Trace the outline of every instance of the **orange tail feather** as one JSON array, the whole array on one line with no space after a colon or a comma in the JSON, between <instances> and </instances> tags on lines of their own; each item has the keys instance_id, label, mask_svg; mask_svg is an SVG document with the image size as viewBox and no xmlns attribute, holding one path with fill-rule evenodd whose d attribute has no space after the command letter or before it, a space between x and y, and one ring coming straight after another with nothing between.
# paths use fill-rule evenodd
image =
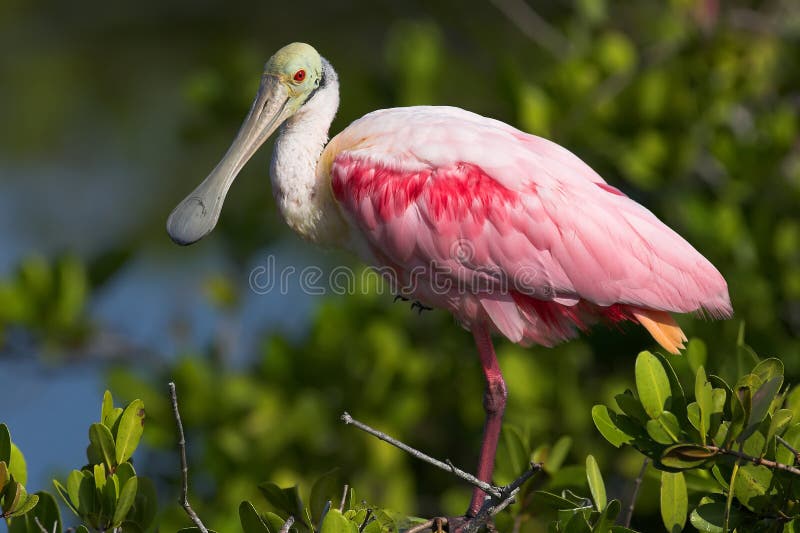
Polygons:
<instances>
[{"instance_id":1,"label":"orange tail feather","mask_svg":"<svg viewBox=\"0 0 800 533\"><path fill-rule=\"evenodd\" d=\"M677 354L685 347L684 343L687 339L684 333L669 313L665 311L661 311L642 309L636 309L631 311L635 317L648 331L652 336L664 349L673 354Z\"/></svg>"}]
</instances>

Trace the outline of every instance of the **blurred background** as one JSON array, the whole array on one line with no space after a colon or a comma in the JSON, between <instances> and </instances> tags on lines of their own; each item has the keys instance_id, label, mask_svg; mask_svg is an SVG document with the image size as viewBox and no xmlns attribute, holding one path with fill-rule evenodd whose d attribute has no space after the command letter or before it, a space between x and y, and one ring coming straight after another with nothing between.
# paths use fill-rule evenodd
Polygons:
<instances>
[{"instance_id":1,"label":"blurred background","mask_svg":"<svg viewBox=\"0 0 800 533\"><path fill-rule=\"evenodd\" d=\"M706 342L711 372L736 375L736 340L743 322L748 344L763 356L782 357L790 383L800 378L800 4L790 0L751 2L692 0L624 2L581 0L527 4L523 0L457 1L216 2L211 0L122 3L4 0L0 1L0 331L0 417L28 459L30 491L52 488L51 479L85 463L86 427L97 418L105 387L121 399L143 398L147 409L146 449L137 452L137 470L156 479L163 504L161 531L173 531L187 522L176 502L179 470L165 383L176 380L188 433L195 508L217 531L235 531L239 500L260 501L255 485L264 480L304 486L336 466L365 499L410 515L462 514L470 491L452 478L338 423L343 410L439 457L470 469L476 459L482 422L482 379L471 338L443 311L419 315L371 286L354 296L306 295L294 278L285 290L259 295L248 288L249 273L274 257L278 267L358 265L352 258L310 248L288 232L276 215L267 178L271 142L258 153L231 190L216 232L193 247L178 248L163 230L168 212L210 171L227 148L254 96L263 64L276 49L292 41L309 41L339 70L342 98L332 134L373 109L416 104L451 104L499 119L567 146L616 186L651 209L717 265L728 281L737 317L719 324L683 316L684 331ZM615 450L596 433L589 410L632 384L635 353L654 344L642 329L616 330L597 328L592 335L551 350L497 343L511 398L506 420L520 429L533 448L568 434L573 440L570 461L580 464L589 451L599 458L614 497L627 498L641 462L633 452ZM633 526L646 530L657 521L657 484L646 478ZM563 486L578 484L581 476L564 477Z\"/></svg>"}]
</instances>

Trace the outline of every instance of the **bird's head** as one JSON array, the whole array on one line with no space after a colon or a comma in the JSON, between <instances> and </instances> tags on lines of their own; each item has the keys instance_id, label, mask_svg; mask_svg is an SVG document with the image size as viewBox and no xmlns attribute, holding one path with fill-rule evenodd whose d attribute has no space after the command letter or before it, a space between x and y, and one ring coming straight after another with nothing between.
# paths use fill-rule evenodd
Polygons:
<instances>
[{"instance_id":1,"label":"bird's head","mask_svg":"<svg viewBox=\"0 0 800 533\"><path fill-rule=\"evenodd\" d=\"M312 46L304 43L292 43L280 49L267 61L258 92L248 114L227 153L204 181L173 210L167 222L167 231L174 242L183 245L193 244L211 231L217 223L223 203L229 188L243 166L280 125L299 110L319 86L323 75L322 58Z\"/></svg>"}]
</instances>

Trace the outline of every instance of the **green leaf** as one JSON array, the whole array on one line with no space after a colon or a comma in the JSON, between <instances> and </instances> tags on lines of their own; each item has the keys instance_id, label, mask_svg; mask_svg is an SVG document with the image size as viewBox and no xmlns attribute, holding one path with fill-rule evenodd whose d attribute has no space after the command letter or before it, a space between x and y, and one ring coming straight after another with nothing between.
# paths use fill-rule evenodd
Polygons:
<instances>
[{"instance_id":1,"label":"green leaf","mask_svg":"<svg viewBox=\"0 0 800 533\"><path fill-rule=\"evenodd\" d=\"M682 386L672 366L667 358L657 351L654 355L659 359L668 377L670 385L670 402L669 411L673 413L680 421L686 417L686 397Z\"/></svg>"},{"instance_id":2,"label":"green leaf","mask_svg":"<svg viewBox=\"0 0 800 533\"><path fill-rule=\"evenodd\" d=\"M57 480L53 480L54 487L59 495L72 512L77 515L79 514L77 508L73 503L66 488Z\"/></svg>"},{"instance_id":3,"label":"green leaf","mask_svg":"<svg viewBox=\"0 0 800 533\"><path fill-rule=\"evenodd\" d=\"M134 503L136 497L138 486L138 482L137 477L133 476L127 480L120 491L119 497L113 517L113 525L119 525L124 521Z\"/></svg>"},{"instance_id":4,"label":"green leaf","mask_svg":"<svg viewBox=\"0 0 800 533\"><path fill-rule=\"evenodd\" d=\"M595 405L592 409L591 414L595 425L598 430L608 442L618 448L624 444L629 444L633 441L633 437L625 432L616 425L617 414L611 411L604 405Z\"/></svg>"},{"instance_id":5,"label":"green leaf","mask_svg":"<svg viewBox=\"0 0 800 533\"><path fill-rule=\"evenodd\" d=\"M8 427L4 424L0 424L0 462L5 462L7 466L10 464L11 454L11 442L10 433Z\"/></svg>"},{"instance_id":6,"label":"green leaf","mask_svg":"<svg viewBox=\"0 0 800 533\"><path fill-rule=\"evenodd\" d=\"M321 525L320 532L318 533L358 533L358 528L356 524L346 519L342 513L337 509L331 509L326 515Z\"/></svg>"},{"instance_id":7,"label":"green leaf","mask_svg":"<svg viewBox=\"0 0 800 533\"><path fill-rule=\"evenodd\" d=\"M608 504L592 527L592 531L598 533L604 533L608 532L619 514L621 508L621 504L619 500L613 499Z\"/></svg>"},{"instance_id":8,"label":"green leaf","mask_svg":"<svg viewBox=\"0 0 800 533\"><path fill-rule=\"evenodd\" d=\"M710 428L711 418L713 411L713 387L707 379L704 368L700 367L697 372L695 383L695 398L700 410L700 416L699 420L700 426L698 430L703 443L705 443Z\"/></svg>"},{"instance_id":9,"label":"green leaf","mask_svg":"<svg viewBox=\"0 0 800 533\"><path fill-rule=\"evenodd\" d=\"M93 466L93 472L94 484L98 491L102 492L105 486L106 482L106 472L104 464L98 464Z\"/></svg>"},{"instance_id":10,"label":"green leaf","mask_svg":"<svg viewBox=\"0 0 800 533\"><path fill-rule=\"evenodd\" d=\"M131 457L139 443L143 430L145 414L143 401L138 399L132 402L126 407L121 416L115 442L116 448L116 460L117 464L123 463Z\"/></svg>"},{"instance_id":11,"label":"green leaf","mask_svg":"<svg viewBox=\"0 0 800 533\"><path fill-rule=\"evenodd\" d=\"M586 473L589 486L597 510L602 512L605 508L607 504L606 490L600 469L595 459L592 455L588 455L586 459Z\"/></svg>"},{"instance_id":12,"label":"green leaf","mask_svg":"<svg viewBox=\"0 0 800 533\"><path fill-rule=\"evenodd\" d=\"M38 495L26 495L25 501L20 504L18 503L16 508L10 513L9 517L14 518L23 516L37 506L39 499Z\"/></svg>"},{"instance_id":13,"label":"green leaf","mask_svg":"<svg viewBox=\"0 0 800 533\"><path fill-rule=\"evenodd\" d=\"M758 363L753 369L751 373L759 377L762 383L765 383L777 377L783 378L784 374L784 365L779 359L773 358L768 358Z\"/></svg>"},{"instance_id":14,"label":"green leaf","mask_svg":"<svg viewBox=\"0 0 800 533\"><path fill-rule=\"evenodd\" d=\"M248 501L242 501L239 507L239 515L242 528L244 533L270 533L270 529L268 527L260 517L252 504Z\"/></svg>"},{"instance_id":15,"label":"green leaf","mask_svg":"<svg viewBox=\"0 0 800 533\"><path fill-rule=\"evenodd\" d=\"M111 472L117 464L116 457L116 452L114 439L109 428L99 423L95 423L90 426L89 433L89 439L92 446L98 451L107 470Z\"/></svg>"},{"instance_id":16,"label":"green leaf","mask_svg":"<svg viewBox=\"0 0 800 533\"><path fill-rule=\"evenodd\" d=\"M725 503L712 501L708 498L703 498L700 505L690 514L690 521L693 526L701 532L706 533L724 533L723 528L725 509ZM729 525L731 531L738 527L742 518L741 512L734 508L730 508Z\"/></svg>"},{"instance_id":17,"label":"green leaf","mask_svg":"<svg viewBox=\"0 0 800 533\"><path fill-rule=\"evenodd\" d=\"M793 417L793 411L786 409L779 409L774 414L771 420L767 436L767 440L768 444L771 443L776 435L780 435L790 423Z\"/></svg>"},{"instance_id":18,"label":"green leaf","mask_svg":"<svg viewBox=\"0 0 800 533\"><path fill-rule=\"evenodd\" d=\"M124 486L127 480L135 476L136 474L135 470L132 464L128 462L126 462L119 465L116 470L115 473L119 481L120 486Z\"/></svg>"},{"instance_id":19,"label":"green leaf","mask_svg":"<svg viewBox=\"0 0 800 533\"><path fill-rule=\"evenodd\" d=\"M539 502L549 508L556 510L563 510L575 508L576 504L573 502L559 495L546 491L534 491L534 501Z\"/></svg>"},{"instance_id":20,"label":"green leaf","mask_svg":"<svg viewBox=\"0 0 800 533\"><path fill-rule=\"evenodd\" d=\"M640 401L636 398L630 390L626 390L625 393L616 395L615 400L621 411L633 419L643 424L645 424L649 418Z\"/></svg>"},{"instance_id":21,"label":"green leaf","mask_svg":"<svg viewBox=\"0 0 800 533\"><path fill-rule=\"evenodd\" d=\"M128 513L127 520L133 520L145 530L149 529L157 514L158 502L156 491L152 481L148 478L144 477L138 479L136 497L133 510Z\"/></svg>"},{"instance_id":22,"label":"green leaf","mask_svg":"<svg viewBox=\"0 0 800 533\"><path fill-rule=\"evenodd\" d=\"M90 533L88 529L85 526L81 525L76 529L76 533Z\"/></svg>"},{"instance_id":23,"label":"green leaf","mask_svg":"<svg viewBox=\"0 0 800 533\"><path fill-rule=\"evenodd\" d=\"M23 485L27 483L27 470L25 458L17 446L12 441L11 445L10 458L10 462L7 464L10 475L13 476L14 480Z\"/></svg>"},{"instance_id":24,"label":"green leaf","mask_svg":"<svg viewBox=\"0 0 800 533\"><path fill-rule=\"evenodd\" d=\"M667 472L661 472L661 489L660 493L661 513L663 523L668 532L673 533L680 533L684 528L686 521L688 509L688 498L685 480L682 472L673 473Z\"/></svg>"},{"instance_id":25,"label":"green leaf","mask_svg":"<svg viewBox=\"0 0 800 533\"><path fill-rule=\"evenodd\" d=\"M281 529L285 522L285 520L278 515L272 512L267 512L263 515L265 522L269 528L272 533L278 533Z\"/></svg>"},{"instance_id":26,"label":"green leaf","mask_svg":"<svg viewBox=\"0 0 800 533\"><path fill-rule=\"evenodd\" d=\"M338 507L342 497L344 486L340 479L340 474L339 469L333 469L320 477L313 485L310 493L309 506L312 518L317 524L322 517L322 514L328 502L331 501L333 506Z\"/></svg>"},{"instance_id":27,"label":"green leaf","mask_svg":"<svg viewBox=\"0 0 800 533\"><path fill-rule=\"evenodd\" d=\"M103 397L101 409L101 413L100 422L103 423L111 414L114 408L112 395L110 391L106 390ZM109 431L112 428L108 427Z\"/></svg>"},{"instance_id":28,"label":"green leaf","mask_svg":"<svg viewBox=\"0 0 800 533\"><path fill-rule=\"evenodd\" d=\"M1 495L4 488L10 479L10 474L8 470L7 466L5 462L0 461L0 493Z\"/></svg>"},{"instance_id":29,"label":"green leaf","mask_svg":"<svg viewBox=\"0 0 800 533\"><path fill-rule=\"evenodd\" d=\"M278 514L284 520L290 516L294 516L297 524L302 524L310 529L311 525L308 521L302 500L300 498L298 488L295 486L287 488L281 488L273 483L260 483L258 487L265 499L274 507Z\"/></svg>"},{"instance_id":30,"label":"green leaf","mask_svg":"<svg viewBox=\"0 0 800 533\"><path fill-rule=\"evenodd\" d=\"M523 471L528 467L530 452L519 429L511 424L505 424L502 429L499 445L499 449L496 472L497 477L505 482L509 482L514 479Z\"/></svg>"},{"instance_id":31,"label":"green leaf","mask_svg":"<svg viewBox=\"0 0 800 533\"><path fill-rule=\"evenodd\" d=\"M653 419L658 418L664 409L671 394L669 379L659 359L647 351L642 351L637 358L635 365L635 377L638 396L647 414Z\"/></svg>"},{"instance_id":32,"label":"green leaf","mask_svg":"<svg viewBox=\"0 0 800 533\"><path fill-rule=\"evenodd\" d=\"M570 519L566 524L563 529L564 533L591 533L591 527L582 513L574 513Z\"/></svg>"},{"instance_id":33,"label":"green leaf","mask_svg":"<svg viewBox=\"0 0 800 533\"><path fill-rule=\"evenodd\" d=\"M757 513L769 503L762 497L777 490L772 487L773 472L765 466L758 466L750 464L740 466L740 467L734 483L734 495L745 507Z\"/></svg>"},{"instance_id":34,"label":"green leaf","mask_svg":"<svg viewBox=\"0 0 800 533\"><path fill-rule=\"evenodd\" d=\"M114 407L110 412L103 420L103 425L109 428L112 433L112 435L116 437L118 431L118 427L123 411L123 409L119 407Z\"/></svg>"},{"instance_id":35,"label":"green leaf","mask_svg":"<svg viewBox=\"0 0 800 533\"><path fill-rule=\"evenodd\" d=\"M70 501L76 510L76 514L80 515L79 508L80 510L80 485L84 478L82 472L74 469L69 475L67 479L67 486L66 486Z\"/></svg>"},{"instance_id":36,"label":"green leaf","mask_svg":"<svg viewBox=\"0 0 800 533\"><path fill-rule=\"evenodd\" d=\"M753 434L767 415L770 408L783 383L783 376L777 376L762 384L752 396L750 412L747 424L744 431L739 436L738 441L742 442Z\"/></svg>"},{"instance_id":37,"label":"green leaf","mask_svg":"<svg viewBox=\"0 0 800 533\"><path fill-rule=\"evenodd\" d=\"M95 513L99 506L98 504L97 491L95 487L93 476L88 472L84 472L81 476L80 484L79 485L77 506L81 516L84 517Z\"/></svg>"},{"instance_id":38,"label":"green leaf","mask_svg":"<svg viewBox=\"0 0 800 533\"><path fill-rule=\"evenodd\" d=\"M680 436L681 432L679 423L676 417L671 412L663 411L656 420L649 420L646 425L646 430L652 439L661 444L669 445L680 441Z\"/></svg>"},{"instance_id":39,"label":"green leaf","mask_svg":"<svg viewBox=\"0 0 800 533\"><path fill-rule=\"evenodd\" d=\"M561 468L572 444L572 438L568 436L562 436L552 447L544 463L543 469L550 473L555 473Z\"/></svg>"},{"instance_id":40,"label":"green leaf","mask_svg":"<svg viewBox=\"0 0 800 533\"><path fill-rule=\"evenodd\" d=\"M661 456L660 461L665 467L677 470L684 470L699 467L715 456L715 452L703 446L694 444L677 444L666 449Z\"/></svg>"},{"instance_id":41,"label":"green leaf","mask_svg":"<svg viewBox=\"0 0 800 533\"><path fill-rule=\"evenodd\" d=\"M62 522L58 505L54 497L50 494L43 491L35 493L38 498L38 503L31 514L32 517L36 517L48 532L56 531L61 533Z\"/></svg>"}]
</instances>

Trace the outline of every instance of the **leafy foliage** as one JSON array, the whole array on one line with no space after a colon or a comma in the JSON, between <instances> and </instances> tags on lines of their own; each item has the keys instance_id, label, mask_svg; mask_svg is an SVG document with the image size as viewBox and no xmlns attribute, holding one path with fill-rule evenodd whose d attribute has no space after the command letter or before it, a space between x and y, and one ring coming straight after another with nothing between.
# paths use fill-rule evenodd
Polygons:
<instances>
[{"instance_id":1,"label":"leafy foliage","mask_svg":"<svg viewBox=\"0 0 800 533\"><path fill-rule=\"evenodd\" d=\"M688 500L686 475L691 474L704 482L699 503L691 512L691 523L702 531L727 531L737 528L747 531L783 531L784 526L800 516L797 487L800 470L796 466L796 448L800 426L796 397L800 389L784 387L783 363L775 357L761 360L732 386L717 375L707 375L702 365L697 368L692 395L687 397L669 361L663 357L642 351L636 361L636 393L629 390L616 396L618 411L602 406L594 406L593 416L597 429L615 446L630 445L652 460L655 467L661 470L661 515L668 531L681 531L686 521Z\"/></svg>"}]
</instances>

